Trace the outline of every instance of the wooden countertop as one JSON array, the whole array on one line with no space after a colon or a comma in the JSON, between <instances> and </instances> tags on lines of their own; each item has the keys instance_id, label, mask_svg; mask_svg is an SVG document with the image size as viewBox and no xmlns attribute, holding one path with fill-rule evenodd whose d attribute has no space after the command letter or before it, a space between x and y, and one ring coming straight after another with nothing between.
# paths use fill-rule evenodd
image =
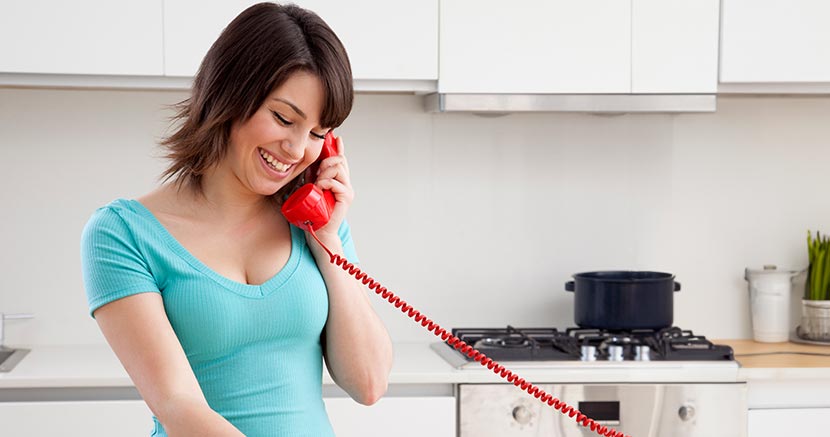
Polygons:
<instances>
[{"instance_id":1,"label":"wooden countertop","mask_svg":"<svg viewBox=\"0 0 830 437\"><path fill-rule=\"evenodd\" d=\"M712 340L716 344L726 344L733 348L736 360L740 363L743 368L830 368L830 346L801 344L792 342L770 343L762 343L751 340Z\"/></svg>"}]
</instances>

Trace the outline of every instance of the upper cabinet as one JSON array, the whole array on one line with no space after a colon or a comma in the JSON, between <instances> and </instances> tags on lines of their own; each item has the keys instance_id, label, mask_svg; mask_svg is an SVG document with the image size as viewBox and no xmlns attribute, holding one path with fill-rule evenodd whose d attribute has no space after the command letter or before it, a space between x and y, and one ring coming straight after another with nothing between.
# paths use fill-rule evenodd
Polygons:
<instances>
[{"instance_id":1,"label":"upper cabinet","mask_svg":"<svg viewBox=\"0 0 830 437\"><path fill-rule=\"evenodd\" d=\"M440 4L440 68L438 92L445 93L626 93L630 91L631 53L630 38L631 8L629 0L530 0L508 4L497 0L442 0Z\"/></svg>"},{"instance_id":2,"label":"upper cabinet","mask_svg":"<svg viewBox=\"0 0 830 437\"><path fill-rule=\"evenodd\" d=\"M665 93L716 93L718 81L719 0L632 0L631 53L632 57L631 88L632 93L644 94Z\"/></svg>"},{"instance_id":3,"label":"upper cabinet","mask_svg":"<svg viewBox=\"0 0 830 437\"><path fill-rule=\"evenodd\" d=\"M503 2L494 0L444 0L440 6L440 69L438 91L442 93L532 93L583 94L716 93L717 87L719 1L712 0L529 0L506 7Z\"/></svg>"},{"instance_id":4,"label":"upper cabinet","mask_svg":"<svg viewBox=\"0 0 830 437\"><path fill-rule=\"evenodd\" d=\"M416 1L353 0L348 2L325 0L303 0L293 2L314 11L326 21L342 41L349 54L355 80L436 80L438 73L438 0ZM207 3L195 0L164 0L164 46L165 74L169 76L194 76L202 58L226 25L237 15L256 1L228 1Z\"/></svg>"},{"instance_id":5,"label":"upper cabinet","mask_svg":"<svg viewBox=\"0 0 830 437\"><path fill-rule=\"evenodd\" d=\"M720 81L726 83L805 83L830 82L830 2L823 0L723 0L721 47Z\"/></svg>"},{"instance_id":6,"label":"upper cabinet","mask_svg":"<svg viewBox=\"0 0 830 437\"><path fill-rule=\"evenodd\" d=\"M53 1L45 2L5 1L0 9L0 72L95 75L163 75L162 0L121 2L105 0L79 0L70 2Z\"/></svg>"},{"instance_id":7,"label":"upper cabinet","mask_svg":"<svg viewBox=\"0 0 830 437\"><path fill-rule=\"evenodd\" d=\"M394 91L454 94L591 94L635 96L668 95L712 95L718 92L830 92L830 2L822 0L526 0L509 4L495 0L294 0L322 16L342 40L350 56L357 91ZM198 1L194 0L158 0L136 1L82 0L67 2L52 0L45 2L5 1L0 11L0 86L159 88L187 89L206 51L233 18L257 0Z\"/></svg>"}]
</instances>

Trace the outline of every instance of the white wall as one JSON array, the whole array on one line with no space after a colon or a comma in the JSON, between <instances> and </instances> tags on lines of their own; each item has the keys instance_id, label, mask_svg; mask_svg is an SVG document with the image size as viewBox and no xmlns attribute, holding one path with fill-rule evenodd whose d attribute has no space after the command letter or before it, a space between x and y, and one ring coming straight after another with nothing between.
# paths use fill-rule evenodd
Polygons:
<instances>
[{"instance_id":1,"label":"white wall","mask_svg":"<svg viewBox=\"0 0 830 437\"><path fill-rule=\"evenodd\" d=\"M772 263L789 267L806 266L806 229L830 231L830 202L823 188L829 185L830 98L720 98L717 114L600 116L584 114L518 114L497 118L423 112L420 97L408 95L359 95L353 114L339 132L345 139L357 196L349 217L364 269L446 328L513 325L566 327L572 325L572 296L562 288L572 273L604 269L650 269L674 272L683 288L675 300L675 324L713 338L743 338L751 335L743 267ZM151 189L164 165L156 145L171 112L163 107L185 97L182 93L154 92L0 89L0 201L3 225L0 229L0 312L35 312L36 320L8 322L7 341L13 344L93 343L104 341L87 311L80 275L78 240L83 224L95 208L117 197L135 197ZM421 329L377 297L372 298L396 341L430 339Z\"/></svg>"}]
</instances>

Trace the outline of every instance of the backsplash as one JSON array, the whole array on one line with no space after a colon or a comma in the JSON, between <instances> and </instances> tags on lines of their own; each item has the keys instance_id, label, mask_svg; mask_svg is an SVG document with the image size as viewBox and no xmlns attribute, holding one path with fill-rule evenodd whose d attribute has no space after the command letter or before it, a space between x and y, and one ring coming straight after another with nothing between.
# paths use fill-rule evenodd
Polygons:
<instances>
[{"instance_id":1,"label":"backsplash","mask_svg":"<svg viewBox=\"0 0 830 437\"><path fill-rule=\"evenodd\" d=\"M349 216L362 268L445 328L513 325L566 327L572 324L572 296L563 290L572 273L592 270L645 269L673 272L683 287L675 296L675 324L711 338L751 338L744 267L771 264L795 268L807 267L806 229L830 232L830 203L822 187L830 186L830 98L720 97L717 113L670 115L513 114L501 117L424 113L420 96L360 94L351 116L338 131L344 138L357 197ZM0 312L33 312L36 319L8 322L6 337L9 344L99 343L105 341L88 313L80 275L79 240L81 229L94 209L117 197L136 197L153 188L165 164L156 143L167 128L168 106L186 95L177 92L0 89L0 202L3 206L0 258L4 283L0 296ZM427 332L376 296L371 298L396 341L427 340Z\"/></svg>"}]
</instances>

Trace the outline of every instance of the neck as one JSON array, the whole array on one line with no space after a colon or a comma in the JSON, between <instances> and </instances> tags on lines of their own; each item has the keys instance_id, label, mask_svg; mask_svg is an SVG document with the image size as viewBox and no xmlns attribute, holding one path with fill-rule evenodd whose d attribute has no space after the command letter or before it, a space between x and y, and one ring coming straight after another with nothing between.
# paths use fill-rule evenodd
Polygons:
<instances>
[{"instance_id":1,"label":"neck","mask_svg":"<svg viewBox=\"0 0 830 437\"><path fill-rule=\"evenodd\" d=\"M227 224L235 224L247 222L253 219L259 218L278 209L272 198L252 192L246 188L237 180L226 180L235 177L215 168L203 176L201 194L195 193L196 200L193 204L197 206L201 213Z\"/></svg>"}]
</instances>

